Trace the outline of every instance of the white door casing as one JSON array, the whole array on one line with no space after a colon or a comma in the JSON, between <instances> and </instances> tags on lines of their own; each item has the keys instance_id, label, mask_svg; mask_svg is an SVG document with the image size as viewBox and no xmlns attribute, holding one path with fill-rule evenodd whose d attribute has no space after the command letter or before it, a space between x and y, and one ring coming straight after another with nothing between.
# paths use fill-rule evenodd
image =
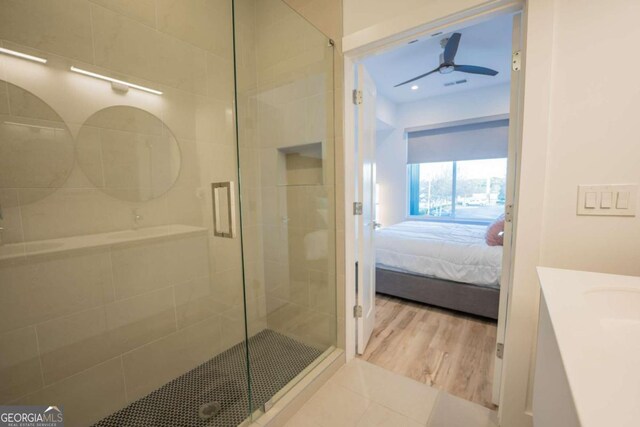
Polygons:
<instances>
[{"instance_id":1,"label":"white door casing","mask_svg":"<svg viewBox=\"0 0 640 427\"><path fill-rule=\"evenodd\" d=\"M520 71L519 66L512 66L510 87L509 136L507 176L507 186L505 194L505 206L508 211L503 236L503 251L497 332L497 346L504 346L505 336L509 289L512 275L512 250L514 223L516 203L517 174L519 153L518 139L519 131L519 111ZM497 405L500 399L500 390L503 360L496 350L494 369L494 376L492 386L492 402ZM518 13L513 16L512 47L512 53L520 55L521 47L521 23L522 15ZM513 58L518 61L518 57Z\"/></svg>"},{"instance_id":2,"label":"white door casing","mask_svg":"<svg viewBox=\"0 0 640 427\"><path fill-rule=\"evenodd\" d=\"M357 193L362 204L362 215L356 216L358 264L357 271L358 276L356 302L359 307L357 321L357 354L363 354L375 325L375 252L374 241L375 219L375 146L376 124L376 89L375 84L363 65L359 64L357 68L357 89L361 97L356 104L357 130L356 142L357 146L357 166L358 170L357 187Z\"/></svg>"}]
</instances>

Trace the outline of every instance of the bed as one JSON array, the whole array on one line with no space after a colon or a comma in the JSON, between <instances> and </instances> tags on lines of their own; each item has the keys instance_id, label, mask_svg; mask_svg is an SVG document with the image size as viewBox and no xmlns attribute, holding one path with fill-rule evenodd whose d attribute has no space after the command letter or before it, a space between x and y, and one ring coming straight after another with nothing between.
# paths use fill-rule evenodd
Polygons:
<instances>
[{"instance_id":1,"label":"bed","mask_svg":"<svg viewBox=\"0 0 640 427\"><path fill-rule=\"evenodd\" d=\"M375 243L376 247L376 291L382 293L480 316L497 319L502 256L502 246L489 246L485 241L486 226L482 225L421 221L406 221L376 231Z\"/></svg>"}]
</instances>

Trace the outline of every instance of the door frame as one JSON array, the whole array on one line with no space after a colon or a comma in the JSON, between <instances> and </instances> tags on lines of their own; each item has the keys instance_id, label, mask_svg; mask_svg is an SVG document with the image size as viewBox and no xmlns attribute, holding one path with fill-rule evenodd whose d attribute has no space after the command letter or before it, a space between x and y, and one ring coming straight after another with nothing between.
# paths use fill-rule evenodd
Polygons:
<instances>
[{"instance_id":1,"label":"door frame","mask_svg":"<svg viewBox=\"0 0 640 427\"><path fill-rule=\"evenodd\" d=\"M394 34L383 34L381 38L350 49L353 40L344 39L344 58L344 154L345 250L345 293L344 297L345 321L345 351L347 362L356 356L356 320L353 316L353 307L357 304L355 278L356 271L355 264L357 258L356 223L353 213L353 205L356 200L356 187L357 157L355 151L355 127L357 118L352 100L352 91L355 87L355 72L357 64L366 57L392 49L418 37L425 37L443 32L450 32L506 14L522 13L522 22L526 22L526 8L523 2L518 0L505 0L462 11L446 17L425 22L414 28ZM520 148L522 144L523 98L526 36L526 32L521 29L521 76L518 83L518 107L516 117L510 117L510 121L515 129L513 144ZM518 155L514 187L511 257L513 258L516 246L517 214L521 155ZM506 312L513 286L513 268L511 268L509 281L506 291L502 293L508 300L500 302L506 321L511 317L511 312ZM504 394L500 392L498 420L501 421L505 403ZM504 387L506 375L503 368L500 388ZM502 363L504 367L508 353L505 353ZM508 336L503 341L506 348Z\"/></svg>"}]
</instances>

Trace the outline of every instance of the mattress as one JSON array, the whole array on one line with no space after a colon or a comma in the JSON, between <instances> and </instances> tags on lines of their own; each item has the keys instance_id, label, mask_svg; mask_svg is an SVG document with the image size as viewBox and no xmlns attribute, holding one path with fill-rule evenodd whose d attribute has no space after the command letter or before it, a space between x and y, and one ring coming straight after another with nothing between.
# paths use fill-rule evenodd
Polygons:
<instances>
[{"instance_id":1,"label":"mattress","mask_svg":"<svg viewBox=\"0 0 640 427\"><path fill-rule=\"evenodd\" d=\"M486 226L452 223L420 221L406 221L398 224L377 230L375 235L376 261L377 266L386 269L489 287L499 287L503 246L488 246L485 241Z\"/></svg>"}]
</instances>

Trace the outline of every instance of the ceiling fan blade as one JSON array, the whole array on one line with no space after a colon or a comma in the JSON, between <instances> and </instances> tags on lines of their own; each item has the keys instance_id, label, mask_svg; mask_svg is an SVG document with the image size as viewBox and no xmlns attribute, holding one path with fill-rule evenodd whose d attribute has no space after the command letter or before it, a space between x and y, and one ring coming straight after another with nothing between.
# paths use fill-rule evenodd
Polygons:
<instances>
[{"instance_id":1,"label":"ceiling fan blade","mask_svg":"<svg viewBox=\"0 0 640 427\"><path fill-rule=\"evenodd\" d=\"M439 67L435 69L411 79L404 82L398 84L393 87L398 87L412 82L420 79L438 71L441 68Z\"/></svg>"},{"instance_id":2,"label":"ceiling fan blade","mask_svg":"<svg viewBox=\"0 0 640 427\"><path fill-rule=\"evenodd\" d=\"M488 68L478 66L466 65L455 65L453 70L466 73L493 76L497 75L499 72Z\"/></svg>"},{"instance_id":3,"label":"ceiling fan blade","mask_svg":"<svg viewBox=\"0 0 640 427\"><path fill-rule=\"evenodd\" d=\"M449 64L453 63L456 55L461 37L461 33L455 33L450 36L448 41L445 47L443 57L444 63Z\"/></svg>"}]
</instances>

